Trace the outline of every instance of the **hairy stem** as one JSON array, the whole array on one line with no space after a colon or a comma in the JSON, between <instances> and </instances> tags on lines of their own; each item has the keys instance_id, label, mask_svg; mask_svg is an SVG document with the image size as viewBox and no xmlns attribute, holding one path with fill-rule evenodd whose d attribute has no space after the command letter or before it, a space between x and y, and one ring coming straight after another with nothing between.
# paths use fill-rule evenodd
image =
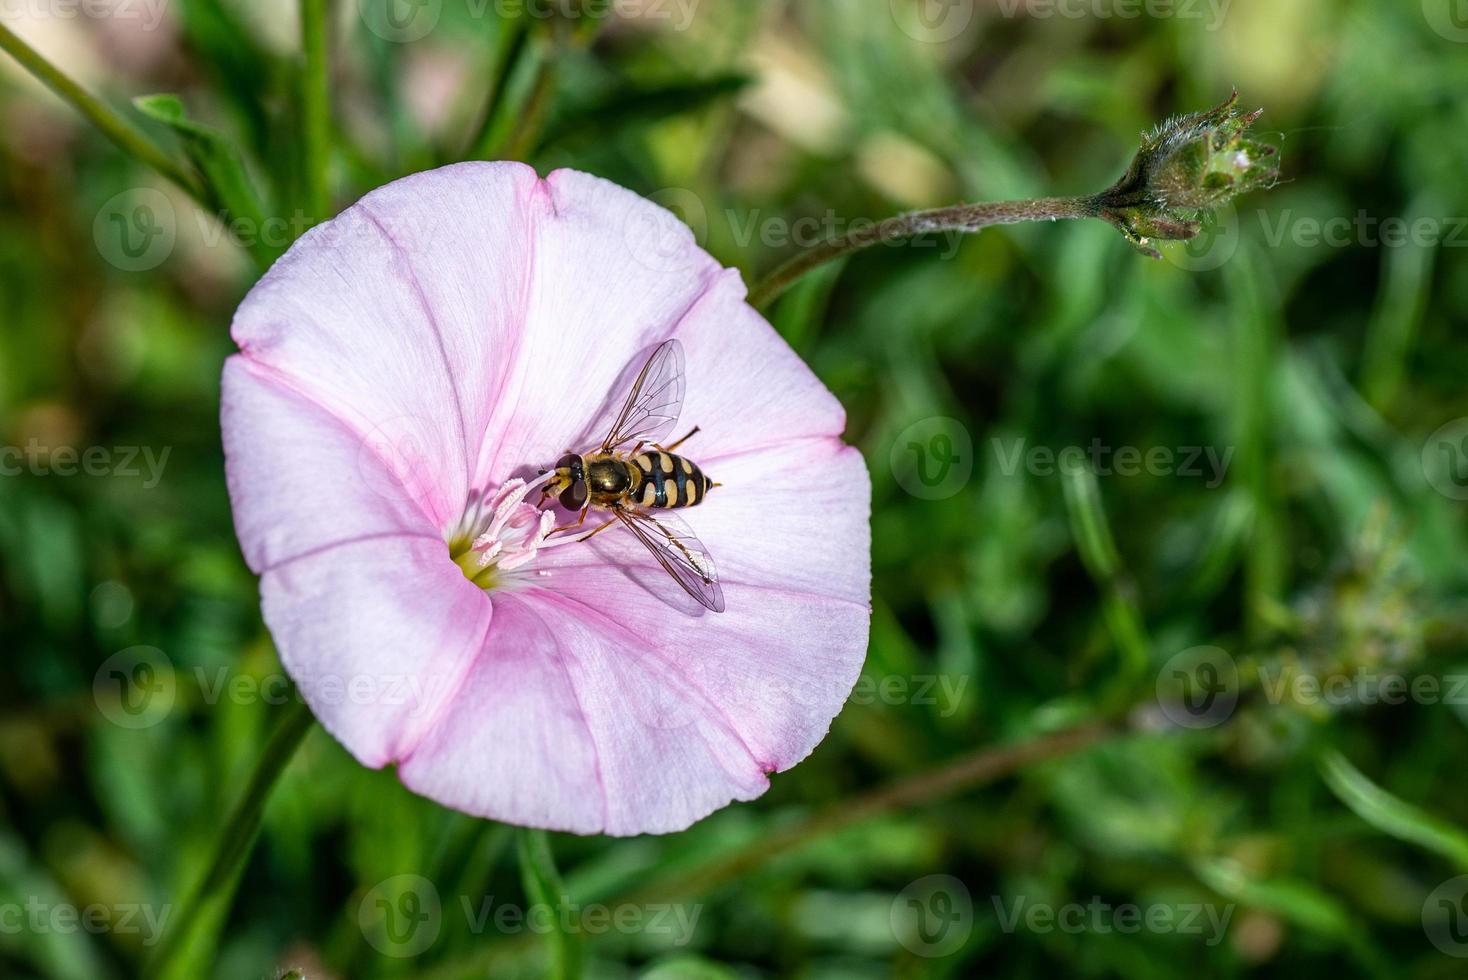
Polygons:
<instances>
[{"instance_id":1,"label":"hairy stem","mask_svg":"<svg viewBox=\"0 0 1468 980\"><path fill-rule=\"evenodd\" d=\"M49 62L6 26L0 23L0 49L11 55L18 63L75 109L122 150L176 184L202 204L206 202L202 183L197 176L170 157L123 117L91 94Z\"/></svg>"},{"instance_id":2,"label":"hairy stem","mask_svg":"<svg viewBox=\"0 0 1468 980\"><path fill-rule=\"evenodd\" d=\"M1068 756L1116 736L1123 730L1115 724L1090 722L1016 743L982 748L930 770L902 779L858 798L832 806L787 829L764 836L754 844L716 858L687 873L654 882L621 899L622 904L636 904L648 900L704 894L783 853L835 831L898 810L930 803L961 790L990 783L1024 768L1048 760Z\"/></svg>"},{"instance_id":3,"label":"hairy stem","mask_svg":"<svg viewBox=\"0 0 1468 980\"><path fill-rule=\"evenodd\" d=\"M689 871L656 879L606 902L615 915L617 909L698 897L756 869L768 861L831 833L888 813L933 802L960 791L990 783L1036 764L1073 755L1124 734L1125 728L1118 722L1092 721L1018 742L982 748L926 771L877 788L857 798L831 806L789 828L765 835L752 844L714 857ZM473 974L493 976L502 965L508 967L528 952L534 936L525 936L509 942L492 945L422 974L423 980L447 980Z\"/></svg>"},{"instance_id":4,"label":"hairy stem","mask_svg":"<svg viewBox=\"0 0 1468 980\"><path fill-rule=\"evenodd\" d=\"M817 245L791 258L760 281L750 293L749 302L756 308L766 306L807 273L831 261L873 246L897 241L923 234L947 231L975 232L985 227L1034 221L1098 217L1094 198L1072 197L958 205L895 216L876 224Z\"/></svg>"},{"instance_id":5,"label":"hairy stem","mask_svg":"<svg viewBox=\"0 0 1468 980\"><path fill-rule=\"evenodd\" d=\"M266 745L241 798L222 826L207 871L181 908L173 929L163 935L143 974L151 979L169 976L177 961L207 924L222 922L238 876L260 827L265 805L271 791L313 725L314 717L303 701L294 698Z\"/></svg>"}]
</instances>

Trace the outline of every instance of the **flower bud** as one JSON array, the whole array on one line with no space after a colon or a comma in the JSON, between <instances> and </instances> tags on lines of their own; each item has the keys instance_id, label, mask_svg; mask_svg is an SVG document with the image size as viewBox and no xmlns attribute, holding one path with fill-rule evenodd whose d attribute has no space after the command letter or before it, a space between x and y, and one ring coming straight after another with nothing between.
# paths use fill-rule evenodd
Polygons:
<instances>
[{"instance_id":1,"label":"flower bud","mask_svg":"<svg viewBox=\"0 0 1468 980\"><path fill-rule=\"evenodd\" d=\"M1246 131L1264 110L1242 113L1236 110L1238 96L1236 90L1224 103L1206 112L1172 117L1143 138L1141 147L1126 174L1115 185L1092 199L1098 216L1112 223L1135 248L1154 259L1161 257L1151 240L1189 240L1199 233L1204 215L1229 203L1236 195L1274 185L1280 174L1273 162L1277 149L1251 138Z\"/></svg>"}]
</instances>

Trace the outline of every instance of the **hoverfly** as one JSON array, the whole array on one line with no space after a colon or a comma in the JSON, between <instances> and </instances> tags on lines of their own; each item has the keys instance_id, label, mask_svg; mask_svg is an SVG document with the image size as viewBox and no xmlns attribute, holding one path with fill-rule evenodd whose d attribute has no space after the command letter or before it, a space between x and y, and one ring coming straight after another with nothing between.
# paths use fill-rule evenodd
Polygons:
<instances>
[{"instance_id":1,"label":"hoverfly","mask_svg":"<svg viewBox=\"0 0 1468 980\"><path fill-rule=\"evenodd\" d=\"M699 430L697 426L670 445L659 444L677 424L685 389L683 348L675 338L661 343L644 363L615 422L599 447L586 455L568 451L557 463L543 493L543 499L556 496L564 509L581 512L577 522L556 530L567 531L582 527L591 508L611 513L608 520L578 540L585 541L618 521L627 527L651 552L665 571L691 596L711 611L724 612L725 603L713 561L704 546L682 520L668 511L698 505L716 485L694 462L674 451Z\"/></svg>"}]
</instances>

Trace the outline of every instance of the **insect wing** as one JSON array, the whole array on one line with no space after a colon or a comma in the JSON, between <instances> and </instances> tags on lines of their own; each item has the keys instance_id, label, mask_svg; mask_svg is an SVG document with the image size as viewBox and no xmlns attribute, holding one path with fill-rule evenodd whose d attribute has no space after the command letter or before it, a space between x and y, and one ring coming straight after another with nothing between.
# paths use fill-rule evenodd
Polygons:
<instances>
[{"instance_id":1,"label":"insect wing","mask_svg":"<svg viewBox=\"0 0 1468 980\"><path fill-rule=\"evenodd\" d=\"M619 507L613 512L652 553L659 563L686 592L713 612L724 612L725 602L713 560L705 547L682 520L670 514L655 518L646 512Z\"/></svg>"},{"instance_id":2,"label":"insect wing","mask_svg":"<svg viewBox=\"0 0 1468 980\"><path fill-rule=\"evenodd\" d=\"M685 390L684 354L681 343L675 339L669 339L657 347L646 362L633 385L626 402L599 451L605 453L616 447L636 442L655 443L664 439L676 424L680 414Z\"/></svg>"}]
</instances>

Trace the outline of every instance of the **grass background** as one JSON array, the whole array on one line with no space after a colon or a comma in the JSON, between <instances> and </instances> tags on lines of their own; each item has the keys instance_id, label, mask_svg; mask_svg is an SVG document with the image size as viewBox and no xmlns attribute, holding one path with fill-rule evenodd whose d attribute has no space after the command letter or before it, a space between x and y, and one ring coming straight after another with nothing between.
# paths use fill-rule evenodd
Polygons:
<instances>
[{"instance_id":1,"label":"grass background","mask_svg":"<svg viewBox=\"0 0 1468 980\"><path fill-rule=\"evenodd\" d=\"M515 5L450 0L402 10L437 20L419 39L386 39L374 3L330 4L332 209L395 177L457 158L510 156L592 170L675 208L719 259L755 277L791 251L785 235L948 202L1098 191L1122 173L1142 130L1170 113L1208 108L1236 85L1282 153L1282 185L1240 200L1197 244L1148 262L1101 222L1022 227L871 251L801 284L771 318L845 404L874 481L874 620L864 682L817 752L754 803L732 806L681 834L624 841L551 835L563 885L520 874L514 833L413 797L388 773L363 771L324 732L314 731L276 789L236 895L178 975L250 979L295 966L311 977L539 976L554 967L555 936L475 927L462 902L529 903L546 894L644 911L667 901L699 916L688 943L651 928L572 936L587 975L601 977L1462 976L1468 863L1467 691L1449 697L1468 668L1461 454L1468 449L1468 226L1468 30L1437 0L1238 0L1137 9L1127 3L928 3L926 29L905 0L649 0L555 26ZM0 488L0 909L142 905L176 915L272 726L288 710L249 693L281 672L231 529L216 414L229 317L271 249L231 241L207 211L125 157L5 60L0 86L0 446L167 449L163 478L19 473ZM172 134L126 107L134 95L171 91L238 149L265 215L307 214L296 4L185 0L82 18L40 1L4 11L4 21L170 149ZM0 918L0 976L134 976L149 952L146 932L23 926ZM1024 745L1081 725L1089 745L940 792L921 782L886 811L841 827L806 820L888 799L891 787L994 746ZM113 724L93 693L108 658L141 644L161 650L174 683L173 707L143 729ZM1075 931L1005 919L1016 905L1057 910L1077 904L1228 912L1220 936L1167 927L1120 933L1107 912ZM1179 727L1156 694L1200 645L1224 651L1235 707ZM361 909L419 887L401 875L422 876L442 900L435 939L416 956L362 920ZM1277 695L1280 678L1441 677L1440 693L1391 704ZM1022 450L1093 446L1176 452L1157 473L1052 468ZM173 242L130 272L110 222L146 199ZM961 460L940 487L923 484L911 443L939 452L950 438ZM1179 470L1191 446L1228 460L1221 481ZM934 918L925 942L902 912L915 893ZM1407 241L1388 240L1385 221L1417 222Z\"/></svg>"}]
</instances>

